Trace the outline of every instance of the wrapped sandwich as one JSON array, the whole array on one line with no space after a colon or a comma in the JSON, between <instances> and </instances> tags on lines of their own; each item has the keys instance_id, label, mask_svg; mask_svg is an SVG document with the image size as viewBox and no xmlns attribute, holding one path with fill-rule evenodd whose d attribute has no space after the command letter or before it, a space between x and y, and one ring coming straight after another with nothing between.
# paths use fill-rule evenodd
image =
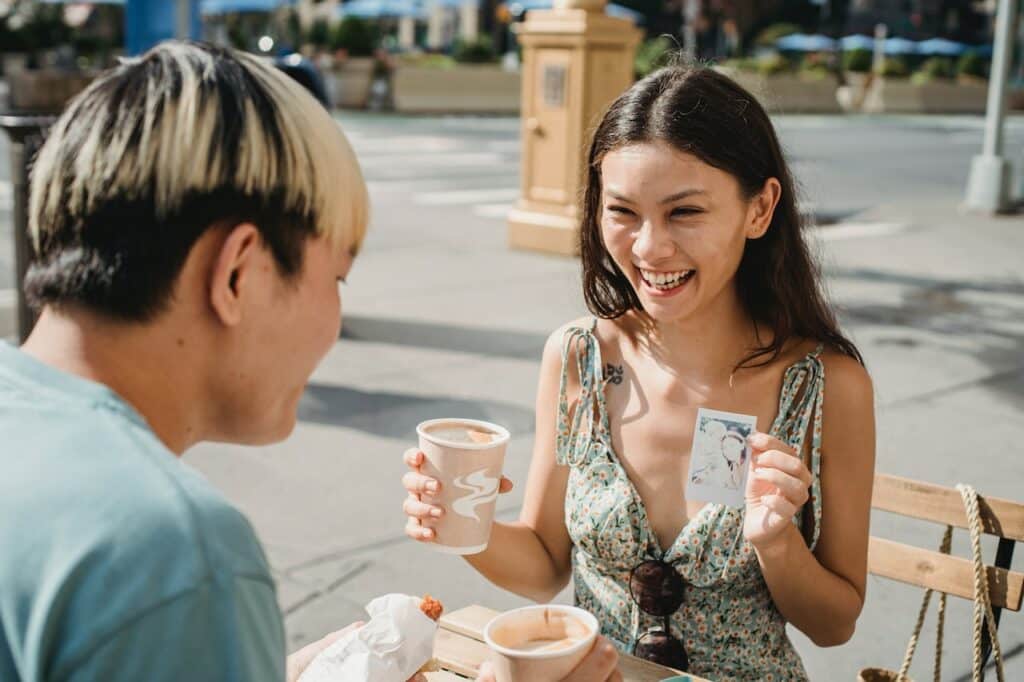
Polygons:
<instances>
[{"instance_id":1,"label":"wrapped sandwich","mask_svg":"<svg viewBox=\"0 0 1024 682\"><path fill-rule=\"evenodd\" d=\"M318 655L299 678L299 682L406 682L418 672L432 671L434 639L443 608L442 604L428 595L422 598L399 594L390 594L374 599L365 607L371 618L364 626L347 634Z\"/></svg>"}]
</instances>

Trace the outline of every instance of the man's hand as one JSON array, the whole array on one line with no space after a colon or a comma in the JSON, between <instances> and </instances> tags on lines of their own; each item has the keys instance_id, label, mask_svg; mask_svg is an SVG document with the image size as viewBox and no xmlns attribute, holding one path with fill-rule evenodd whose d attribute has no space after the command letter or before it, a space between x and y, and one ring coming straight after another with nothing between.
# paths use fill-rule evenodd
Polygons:
<instances>
[{"instance_id":1,"label":"man's hand","mask_svg":"<svg viewBox=\"0 0 1024 682\"><path fill-rule=\"evenodd\" d=\"M286 678L287 682L296 682L308 666L319 654L344 635L362 626L364 622L357 622L345 628L329 634L321 639L302 648L287 658L287 671Z\"/></svg>"},{"instance_id":2,"label":"man's hand","mask_svg":"<svg viewBox=\"0 0 1024 682\"><path fill-rule=\"evenodd\" d=\"M313 660L323 651L336 641L348 633L363 626L364 622L357 622L347 627L327 635L321 639L304 647L291 655L287 659L287 669L286 682L296 682ZM423 675L417 674L407 682L428 682Z\"/></svg>"}]
</instances>

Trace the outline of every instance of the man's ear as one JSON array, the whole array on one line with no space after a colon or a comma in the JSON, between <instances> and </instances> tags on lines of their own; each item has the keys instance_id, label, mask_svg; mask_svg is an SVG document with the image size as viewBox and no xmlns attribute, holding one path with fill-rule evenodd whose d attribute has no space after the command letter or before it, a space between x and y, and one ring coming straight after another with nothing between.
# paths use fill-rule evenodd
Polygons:
<instances>
[{"instance_id":1,"label":"man's ear","mask_svg":"<svg viewBox=\"0 0 1024 682\"><path fill-rule=\"evenodd\" d=\"M261 245L259 231L252 223L241 223L228 230L226 237L215 252L209 280L209 292L211 308L225 326L234 326L240 323L242 316L242 295L245 288L249 283L257 259L255 257Z\"/></svg>"},{"instance_id":2,"label":"man's ear","mask_svg":"<svg viewBox=\"0 0 1024 682\"><path fill-rule=\"evenodd\" d=\"M761 191L751 200L748 214L746 235L750 239L762 238L769 228L781 195L782 190L781 185L777 179L773 177L767 179Z\"/></svg>"}]
</instances>

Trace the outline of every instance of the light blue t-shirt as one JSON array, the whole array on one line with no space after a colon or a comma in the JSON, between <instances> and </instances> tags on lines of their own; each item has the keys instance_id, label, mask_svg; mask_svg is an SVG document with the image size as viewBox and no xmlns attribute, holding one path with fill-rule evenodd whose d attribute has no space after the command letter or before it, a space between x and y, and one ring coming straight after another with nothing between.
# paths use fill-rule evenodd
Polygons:
<instances>
[{"instance_id":1,"label":"light blue t-shirt","mask_svg":"<svg viewBox=\"0 0 1024 682\"><path fill-rule=\"evenodd\" d=\"M0 679L4 681L201 682L262 681L284 682L285 676L284 632L266 559L249 522L200 476L177 458L156 437L139 414L106 387L51 368L0 341Z\"/></svg>"}]
</instances>

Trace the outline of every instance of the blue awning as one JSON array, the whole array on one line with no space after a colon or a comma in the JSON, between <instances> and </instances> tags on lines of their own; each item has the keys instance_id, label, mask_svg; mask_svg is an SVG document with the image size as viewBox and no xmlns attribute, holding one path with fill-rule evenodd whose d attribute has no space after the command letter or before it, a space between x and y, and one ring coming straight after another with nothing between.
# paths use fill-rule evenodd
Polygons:
<instances>
[{"instance_id":1,"label":"blue awning","mask_svg":"<svg viewBox=\"0 0 1024 682\"><path fill-rule=\"evenodd\" d=\"M934 38L918 43L918 51L922 54L929 55L952 56L958 56L970 50L969 45L941 38Z\"/></svg>"},{"instance_id":2,"label":"blue awning","mask_svg":"<svg viewBox=\"0 0 1024 682\"><path fill-rule=\"evenodd\" d=\"M830 51L836 48L836 41L826 36L818 34L812 35L796 33L779 38L775 44L778 49L786 51L816 52L823 51Z\"/></svg>"},{"instance_id":3,"label":"blue awning","mask_svg":"<svg viewBox=\"0 0 1024 682\"><path fill-rule=\"evenodd\" d=\"M293 5L292 0L202 0L200 6L202 15L215 15L237 13L250 13L273 12L283 6Z\"/></svg>"},{"instance_id":4,"label":"blue awning","mask_svg":"<svg viewBox=\"0 0 1024 682\"><path fill-rule=\"evenodd\" d=\"M841 49L846 51L861 50L874 50L875 40L869 36L861 35L850 35L842 38L839 41Z\"/></svg>"},{"instance_id":5,"label":"blue awning","mask_svg":"<svg viewBox=\"0 0 1024 682\"><path fill-rule=\"evenodd\" d=\"M445 7L458 8L470 2L478 6L480 5L480 0L423 0L422 3L428 11L431 6L438 5Z\"/></svg>"},{"instance_id":6,"label":"blue awning","mask_svg":"<svg viewBox=\"0 0 1024 682\"><path fill-rule=\"evenodd\" d=\"M886 40L884 46L885 54L894 55L909 55L918 53L918 43L904 38L894 37Z\"/></svg>"}]
</instances>

